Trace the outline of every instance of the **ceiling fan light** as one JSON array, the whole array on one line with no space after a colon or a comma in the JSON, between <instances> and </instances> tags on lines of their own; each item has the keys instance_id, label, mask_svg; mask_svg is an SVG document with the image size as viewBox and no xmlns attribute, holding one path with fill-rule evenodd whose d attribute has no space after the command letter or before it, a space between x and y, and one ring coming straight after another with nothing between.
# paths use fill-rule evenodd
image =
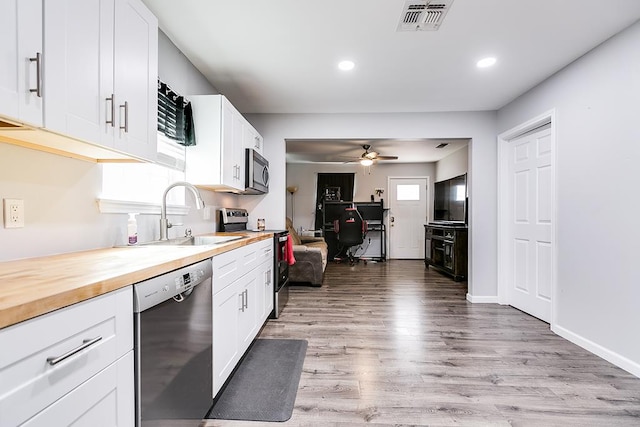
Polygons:
<instances>
[{"instance_id":1,"label":"ceiling fan light","mask_svg":"<svg viewBox=\"0 0 640 427\"><path fill-rule=\"evenodd\" d=\"M368 158L364 158L360 159L360 164L363 166L371 166L373 164L373 160Z\"/></svg>"}]
</instances>

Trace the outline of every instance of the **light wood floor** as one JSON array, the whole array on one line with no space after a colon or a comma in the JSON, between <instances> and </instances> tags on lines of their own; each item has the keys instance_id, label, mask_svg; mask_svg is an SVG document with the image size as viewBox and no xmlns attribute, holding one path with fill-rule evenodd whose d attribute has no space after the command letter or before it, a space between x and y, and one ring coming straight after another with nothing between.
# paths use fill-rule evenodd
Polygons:
<instances>
[{"instance_id":1,"label":"light wood floor","mask_svg":"<svg viewBox=\"0 0 640 427\"><path fill-rule=\"evenodd\" d=\"M309 345L292 418L284 424L209 420L201 426L384 426L640 426L640 379L635 377L552 333L548 325L513 308L492 304L471 304L465 300L466 283L457 283L432 270L426 270L422 261L392 261L382 263L329 265L322 288L292 286L290 301L279 320L269 320L259 337L307 339Z\"/></svg>"}]
</instances>

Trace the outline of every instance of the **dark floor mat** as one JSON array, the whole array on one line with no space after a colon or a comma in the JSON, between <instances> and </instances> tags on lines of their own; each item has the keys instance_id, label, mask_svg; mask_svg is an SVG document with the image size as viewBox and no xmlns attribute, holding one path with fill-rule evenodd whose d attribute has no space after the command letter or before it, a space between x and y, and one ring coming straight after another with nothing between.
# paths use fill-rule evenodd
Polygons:
<instances>
[{"instance_id":1,"label":"dark floor mat","mask_svg":"<svg viewBox=\"0 0 640 427\"><path fill-rule=\"evenodd\" d=\"M258 421L275 421L280 422L288 420L292 414L307 347L307 341L303 340L275 339L258 339L254 343L217 399L206 418L235 420Z\"/></svg>"}]
</instances>

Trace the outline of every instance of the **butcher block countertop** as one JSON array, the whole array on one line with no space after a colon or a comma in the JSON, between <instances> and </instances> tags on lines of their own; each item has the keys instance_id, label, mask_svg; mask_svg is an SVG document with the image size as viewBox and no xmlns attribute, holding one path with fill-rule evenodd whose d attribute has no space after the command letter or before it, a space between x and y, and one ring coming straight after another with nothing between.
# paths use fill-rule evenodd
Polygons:
<instances>
[{"instance_id":1,"label":"butcher block countertop","mask_svg":"<svg viewBox=\"0 0 640 427\"><path fill-rule=\"evenodd\" d=\"M4 262L0 262L0 329L35 317L171 271L243 246L273 237L273 233L263 232L247 232L245 233L215 233L211 235L243 235L242 239L234 240L223 244L200 246L142 245L127 247L116 247Z\"/></svg>"}]
</instances>

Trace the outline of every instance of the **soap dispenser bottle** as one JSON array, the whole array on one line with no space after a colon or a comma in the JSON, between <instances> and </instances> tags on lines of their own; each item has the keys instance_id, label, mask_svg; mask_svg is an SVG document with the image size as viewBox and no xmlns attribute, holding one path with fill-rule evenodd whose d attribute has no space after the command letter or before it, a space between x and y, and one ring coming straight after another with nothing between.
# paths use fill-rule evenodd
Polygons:
<instances>
[{"instance_id":1,"label":"soap dispenser bottle","mask_svg":"<svg viewBox=\"0 0 640 427\"><path fill-rule=\"evenodd\" d=\"M136 215L138 214L130 213L129 216L127 227L128 235L128 243L129 245L133 245L137 244L137 224Z\"/></svg>"}]
</instances>

